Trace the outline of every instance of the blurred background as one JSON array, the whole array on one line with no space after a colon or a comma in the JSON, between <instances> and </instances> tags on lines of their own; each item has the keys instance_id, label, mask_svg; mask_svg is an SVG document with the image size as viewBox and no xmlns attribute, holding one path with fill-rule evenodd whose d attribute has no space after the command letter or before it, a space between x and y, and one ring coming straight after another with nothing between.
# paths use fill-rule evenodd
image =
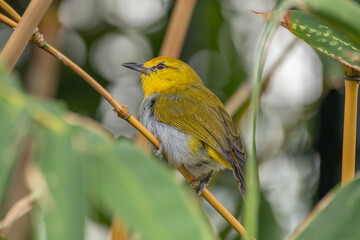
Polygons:
<instances>
[{"instance_id":1,"label":"blurred background","mask_svg":"<svg viewBox=\"0 0 360 240\"><path fill-rule=\"evenodd\" d=\"M303 219L317 202L335 185L340 181L344 90L342 67L338 62L317 52L284 29L279 28L270 44L263 77L266 84L263 92L259 114L257 143L261 192L269 204L264 213L273 216L278 225L277 229L280 239L290 233ZM121 103L127 106L136 117L142 98L139 74L120 66L125 62L144 62L158 55L174 3L170 0L64 0L54 2L41 23L40 30L47 40L90 74L101 84ZM249 80L252 73L254 57L259 39L266 22L250 11L266 12L272 10L277 2L272 0L198 0L193 15L180 59L186 62L194 68L207 86L225 103L229 113L233 115L242 131L245 143L249 141L247 99L250 93ZM55 98L66 103L70 110L97 120L116 137L133 139L137 136L133 128L115 115L110 105L78 76L42 50L29 45L16 67L16 72L24 81L24 85L29 92L42 98ZM239 215L241 198L231 172L227 171L216 174L209 189L230 211ZM217 232L232 240L236 236L217 213L204 202L204 208ZM90 220L86 239L101 239L109 234L106 226ZM0 23L0 50L4 45L13 30ZM29 0L8 1L21 15L27 7Z\"/></svg>"}]
</instances>

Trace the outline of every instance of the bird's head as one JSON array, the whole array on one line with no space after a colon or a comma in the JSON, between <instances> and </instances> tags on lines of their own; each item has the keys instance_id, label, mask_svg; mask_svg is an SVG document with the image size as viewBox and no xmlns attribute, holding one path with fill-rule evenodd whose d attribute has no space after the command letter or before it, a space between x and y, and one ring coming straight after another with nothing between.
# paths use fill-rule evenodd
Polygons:
<instances>
[{"instance_id":1,"label":"bird's head","mask_svg":"<svg viewBox=\"0 0 360 240\"><path fill-rule=\"evenodd\" d=\"M146 97L154 93L176 93L180 92L193 85L202 84L201 80L194 70L187 64L177 59L168 57L157 57L143 64L135 63L131 62L122 64L124 66L142 73L141 77L142 81L142 86Z\"/></svg>"}]
</instances>

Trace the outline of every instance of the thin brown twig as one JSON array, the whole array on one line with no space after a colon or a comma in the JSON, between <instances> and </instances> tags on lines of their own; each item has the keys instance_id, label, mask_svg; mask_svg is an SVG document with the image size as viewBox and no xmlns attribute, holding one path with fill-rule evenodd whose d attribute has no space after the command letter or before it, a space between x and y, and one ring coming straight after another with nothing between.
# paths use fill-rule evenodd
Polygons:
<instances>
[{"instance_id":1,"label":"thin brown twig","mask_svg":"<svg viewBox=\"0 0 360 240\"><path fill-rule=\"evenodd\" d=\"M46 51L57 58L57 59L70 68L82 78L90 85L100 94L114 107L114 111L116 111L118 116L122 118L127 121L147 138L155 147L159 148L160 144L159 140L136 119L129 111L127 107L119 103L94 79L87 73L77 65L56 49L49 44L43 41L42 36L38 36L39 32L36 32L32 38L32 42ZM223 216L225 220L229 222L238 233L244 237L246 236L246 231L236 218L232 216L230 212L205 188L202 194L203 197ZM178 167L179 172L187 179L191 184L196 178L192 175L183 167ZM38 38L41 41L37 41Z\"/></svg>"},{"instance_id":2,"label":"thin brown twig","mask_svg":"<svg viewBox=\"0 0 360 240\"><path fill-rule=\"evenodd\" d=\"M17 24L17 23L4 15L0 13L0 21L12 28L16 28Z\"/></svg>"},{"instance_id":3,"label":"thin brown twig","mask_svg":"<svg viewBox=\"0 0 360 240\"><path fill-rule=\"evenodd\" d=\"M9 14L10 17L17 22L19 22L21 18L19 14L9 5L3 0L0 0L0 8L4 10L7 14Z\"/></svg>"}]
</instances>

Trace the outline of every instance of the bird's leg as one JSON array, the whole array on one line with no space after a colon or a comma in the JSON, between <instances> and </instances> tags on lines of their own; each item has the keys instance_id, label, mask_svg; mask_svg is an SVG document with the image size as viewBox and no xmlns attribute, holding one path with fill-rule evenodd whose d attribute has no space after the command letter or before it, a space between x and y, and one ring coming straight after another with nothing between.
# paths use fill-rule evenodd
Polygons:
<instances>
[{"instance_id":1,"label":"bird's leg","mask_svg":"<svg viewBox=\"0 0 360 240\"><path fill-rule=\"evenodd\" d=\"M197 192L198 196L200 196L204 190L205 188L209 183L212 175L213 175L214 171L213 169L205 178L201 180L197 179L192 182L191 185Z\"/></svg>"},{"instance_id":2,"label":"bird's leg","mask_svg":"<svg viewBox=\"0 0 360 240\"><path fill-rule=\"evenodd\" d=\"M205 178L200 181L201 182L200 184L200 188L198 193L200 196L207 185L209 184L212 174L213 176L214 170L212 170Z\"/></svg>"},{"instance_id":3,"label":"bird's leg","mask_svg":"<svg viewBox=\"0 0 360 240\"><path fill-rule=\"evenodd\" d=\"M156 150L155 153L156 156L161 156L163 152L164 148L162 144L161 143L159 149Z\"/></svg>"}]
</instances>

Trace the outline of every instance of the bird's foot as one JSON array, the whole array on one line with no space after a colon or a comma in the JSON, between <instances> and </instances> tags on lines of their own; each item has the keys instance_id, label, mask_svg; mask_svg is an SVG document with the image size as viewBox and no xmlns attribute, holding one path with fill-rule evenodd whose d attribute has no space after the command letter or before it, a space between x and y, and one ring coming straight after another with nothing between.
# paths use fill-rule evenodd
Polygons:
<instances>
[{"instance_id":1,"label":"bird's foot","mask_svg":"<svg viewBox=\"0 0 360 240\"><path fill-rule=\"evenodd\" d=\"M191 185L194 190L197 191L197 195L200 196L209 183L212 175L213 175L214 171L212 170L205 178L201 180L197 179L192 182Z\"/></svg>"}]
</instances>

